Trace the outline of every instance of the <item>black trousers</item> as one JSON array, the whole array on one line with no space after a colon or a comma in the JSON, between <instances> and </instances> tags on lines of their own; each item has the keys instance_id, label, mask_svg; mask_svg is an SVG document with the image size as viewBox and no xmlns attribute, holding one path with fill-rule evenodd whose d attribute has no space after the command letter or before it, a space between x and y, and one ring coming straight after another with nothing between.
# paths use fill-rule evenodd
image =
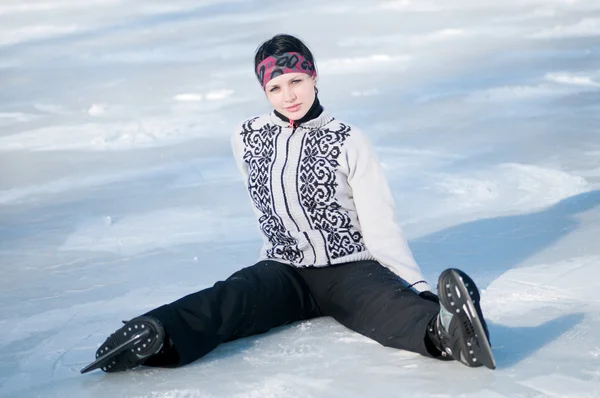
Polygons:
<instances>
[{"instance_id":1,"label":"black trousers","mask_svg":"<svg viewBox=\"0 0 600 398\"><path fill-rule=\"evenodd\" d=\"M221 343L266 332L272 328L298 321L323 316L331 316L343 325L386 346L410 351L431 357L437 357L426 338L426 330L429 322L439 311L439 305L434 294L426 298L407 287L406 283L391 271L375 261L360 261L319 268L297 268L274 261L263 261L238 271L224 281L217 282L214 286L186 296L170 304L159 307L145 314L159 319L172 342L175 352L158 355L145 364L152 366L181 366L192 362L211 351Z\"/></svg>"}]
</instances>

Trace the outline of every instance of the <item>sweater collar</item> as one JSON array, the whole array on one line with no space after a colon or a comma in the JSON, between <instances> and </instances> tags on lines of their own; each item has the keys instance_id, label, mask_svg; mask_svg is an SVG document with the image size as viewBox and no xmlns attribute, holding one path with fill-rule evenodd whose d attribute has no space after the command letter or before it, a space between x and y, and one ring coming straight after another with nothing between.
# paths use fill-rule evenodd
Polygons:
<instances>
[{"instance_id":1,"label":"sweater collar","mask_svg":"<svg viewBox=\"0 0 600 398\"><path fill-rule=\"evenodd\" d=\"M308 128L318 128L323 126L330 122L334 119L320 104L318 97L315 97L315 100L306 115L298 120L293 122L296 126ZM273 109L270 116L272 122L277 125L284 127L292 127L292 123L290 119Z\"/></svg>"}]
</instances>

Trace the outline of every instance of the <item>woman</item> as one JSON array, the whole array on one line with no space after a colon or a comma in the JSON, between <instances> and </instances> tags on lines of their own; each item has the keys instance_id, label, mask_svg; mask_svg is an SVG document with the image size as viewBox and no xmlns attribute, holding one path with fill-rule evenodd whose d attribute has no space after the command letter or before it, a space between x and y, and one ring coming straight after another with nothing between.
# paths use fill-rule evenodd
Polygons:
<instances>
[{"instance_id":1,"label":"woman","mask_svg":"<svg viewBox=\"0 0 600 398\"><path fill-rule=\"evenodd\" d=\"M247 187L264 239L260 261L205 289L153 310L128 322L107 339L97 352L97 364L87 368L83 372L99 367L108 372L130 369L139 365L173 367L191 363L224 342L265 332L277 326L321 316L331 316L345 326L386 346L412 351L433 358L458 360L468 366L495 367L487 329L479 304L479 292L474 282L462 271L454 269L445 270L438 279L439 298L430 291L399 227L395 222L393 199L380 163L368 140L359 129L334 118L321 105L317 96L317 71L312 53L299 39L288 35L278 35L260 45L255 56L255 73L272 107L272 113L247 120L236 129L232 142L234 155Z\"/></svg>"}]
</instances>

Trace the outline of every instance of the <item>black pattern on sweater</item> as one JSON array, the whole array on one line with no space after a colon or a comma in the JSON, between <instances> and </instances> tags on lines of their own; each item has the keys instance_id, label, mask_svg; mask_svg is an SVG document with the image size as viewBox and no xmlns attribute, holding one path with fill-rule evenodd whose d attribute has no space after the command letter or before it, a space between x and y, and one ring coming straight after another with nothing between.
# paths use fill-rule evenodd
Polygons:
<instances>
[{"instance_id":1,"label":"black pattern on sweater","mask_svg":"<svg viewBox=\"0 0 600 398\"><path fill-rule=\"evenodd\" d=\"M253 128L252 124L257 118L249 120L243 124L241 133L245 147L243 159L249 165L248 190L255 206L262 214L258 221L262 231L273 246L267 253L268 258L280 258L295 263L300 263L303 259L303 252L299 249L297 240L292 237L279 216L274 210L272 191L272 169L276 154L275 142L282 129L280 126L267 124L258 129Z\"/></svg>"},{"instance_id":2,"label":"black pattern on sweater","mask_svg":"<svg viewBox=\"0 0 600 398\"><path fill-rule=\"evenodd\" d=\"M340 165L338 160L346 139L350 134L351 128L340 122L338 130L331 130L327 128L316 129L309 132L304 139L297 179L301 204L312 228L327 232L325 240L327 255L330 260L366 250L361 232L353 226L348 212L343 210L336 199L336 188L338 184L336 176L336 171Z\"/></svg>"}]
</instances>

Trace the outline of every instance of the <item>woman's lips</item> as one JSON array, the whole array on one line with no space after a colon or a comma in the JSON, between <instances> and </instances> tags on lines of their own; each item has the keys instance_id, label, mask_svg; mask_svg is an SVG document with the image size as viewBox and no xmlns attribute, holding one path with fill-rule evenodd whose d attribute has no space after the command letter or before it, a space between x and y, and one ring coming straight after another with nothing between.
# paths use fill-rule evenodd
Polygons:
<instances>
[{"instance_id":1,"label":"woman's lips","mask_svg":"<svg viewBox=\"0 0 600 398\"><path fill-rule=\"evenodd\" d=\"M288 107L285 109L289 112L295 112L299 110L301 106L301 104L299 104L289 107Z\"/></svg>"}]
</instances>

